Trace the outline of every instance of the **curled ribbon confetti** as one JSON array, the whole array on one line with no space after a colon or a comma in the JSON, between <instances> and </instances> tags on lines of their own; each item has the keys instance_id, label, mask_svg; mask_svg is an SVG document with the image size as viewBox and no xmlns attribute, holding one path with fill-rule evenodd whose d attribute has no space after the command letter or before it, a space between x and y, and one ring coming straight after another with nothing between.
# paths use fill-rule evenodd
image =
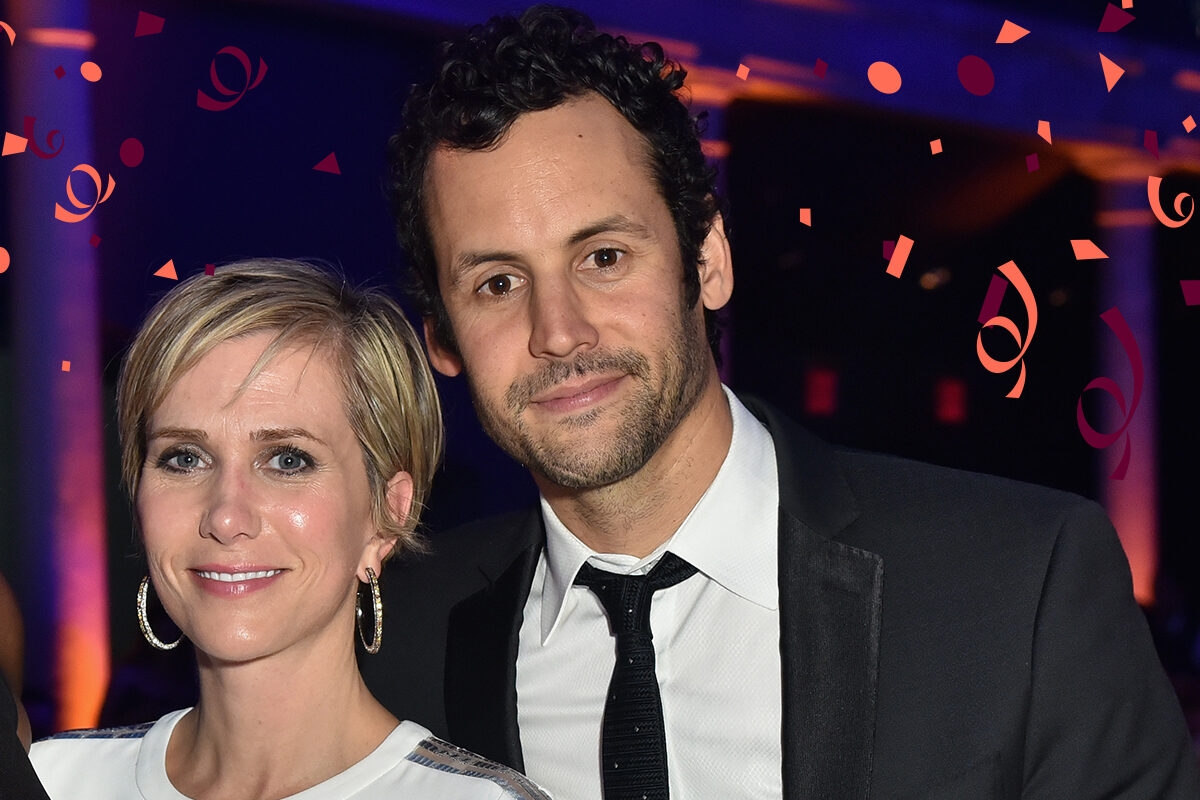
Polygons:
<instances>
[{"instance_id":1,"label":"curled ribbon confetti","mask_svg":"<svg viewBox=\"0 0 1200 800\"><path fill-rule=\"evenodd\" d=\"M25 116L23 129L24 137L29 142L30 148L34 154L43 159L52 159L61 153L65 144L64 138L60 130L56 129L49 132L45 139L48 150L44 151L38 146L33 130L37 117ZM59 138L56 149L55 145L55 137Z\"/></svg>"},{"instance_id":2,"label":"curled ribbon confetti","mask_svg":"<svg viewBox=\"0 0 1200 800\"><path fill-rule=\"evenodd\" d=\"M14 45L16 36L15 30L6 22L0 21L0 27L6 34L10 42L10 45Z\"/></svg>"},{"instance_id":3,"label":"curled ribbon confetti","mask_svg":"<svg viewBox=\"0 0 1200 800\"><path fill-rule=\"evenodd\" d=\"M1191 219L1195 204L1190 194L1182 192L1175 197L1173 206L1176 214L1182 219L1171 219L1162 208L1160 197L1161 177L1149 176L1147 185L1148 197L1152 212L1161 223L1170 228L1178 228L1183 226ZM1183 209L1183 204L1186 199L1192 206L1185 215Z\"/></svg>"},{"instance_id":4,"label":"curled ribbon confetti","mask_svg":"<svg viewBox=\"0 0 1200 800\"><path fill-rule=\"evenodd\" d=\"M1122 480L1125 476L1130 459L1130 439L1127 429L1140 400L1144 377L1144 368L1139 349L1133 334L1116 306L1099 315L1118 338L1131 364L1134 385L1132 399L1127 411L1123 393L1115 381L1107 377L1095 378L1085 386L1077 403L1077 423L1082 437L1092 448L1103 449L1112 445L1124 434L1125 440L1122 456L1110 476L1113 480ZM1108 392L1115 400L1124 418L1117 430L1107 434L1101 434L1088 423L1082 404L1083 394L1092 389Z\"/></svg>"},{"instance_id":5,"label":"curled ribbon confetti","mask_svg":"<svg viewBox=\"0 0 1200 800\"><path fill-rule=\"evenodd\" d=\"M993 373L999 374L1007 371L1019 363L1020 371L1015 385L1005 397L1019 398L1025 385L1026 370L1023 358L1032 340L1037 324L1037 305L1030 286L1014 261L1009 261L997 269L1014 285L1025 306L1029 326L1027 335L1023 338L1017 326L1011 319L997 315L993 316L982 323L983 328L1000 327L1011 335L1020 349L1016 356L1006 361L1001 361L990 356L984 347L981 330L977 335L977 353L980 361L984 368ZM990 287L989 294L993 294Z\"/></svg>"},{"instance_id":6,"label":"curled ribbon confetti","mask_svg":"<svg viewBox=\"0 0 1200 800\"><path fill-rule=\"evenodd\" d=\"M115 187L115 181L112 176L108 174L108 184L107 189L103 189L103 182L98 171L88 164L79 164L71 170L66 182L66 191L68 199L75 208L83 211L83 213L74 213L67 210L60 204L55 203L55 218L64 222L75 223L87 218L99 204L108 200ZM80 202L74 192L71 177L76 172L81 172L91 178L95 187L97 199L89 205Z\"/></svg>"},{"instance_id":7,"label":"curled ribbon confetti","mask_svg":"<svg viewBox=\"0 0 1200 800\"><path fill-rule=\"evenodd\" d=\"M259 85L267 72L267 65L261 57L259 59L257 76L252 78L252 69L250 59L244 51L234 46L226 46L218 51L216 55L231 55L241 64L244 74L244 82L241 91L231 90L221 82L217 70L217 60L215 56L210 65L210 77L216 91L232 100L218 100L208 95L202 90L197 90L197 105L202 109L212 111L222 111L231 108L239 102L246 93Z\"/></svg>"}]
</instances>

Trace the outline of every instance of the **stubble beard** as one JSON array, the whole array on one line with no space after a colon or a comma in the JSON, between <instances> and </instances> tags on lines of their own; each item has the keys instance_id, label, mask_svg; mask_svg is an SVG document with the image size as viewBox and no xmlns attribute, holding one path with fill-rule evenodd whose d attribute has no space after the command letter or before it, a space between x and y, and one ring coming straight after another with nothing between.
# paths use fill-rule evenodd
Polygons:
<instances>
[{"instance_id":1,"label":"stubble beard","mask_svg":"<svg viewBox=\"0 0 1200 800\"><path fill-rule=\"evenodd\" d=\"M550 361L534 373L515 380L505 394L503 405L488 401L469 379L468 383L479 420L487 434L515 460L557 486L574 490L596 489L622 480L641 470L696 405L708 377L708 345L703 335L681 318L676 339L663 351L658 368L660 384L654 386L652 366L644 354L633 348L587 351L568 361ZM593 374L628 375L639 383L633 395L619 408L599 408L561 418L551 431L532 432L523 416L530 398L570 378ZM607 434L587 435L614 412L620 418Z\"/></svg>"}]
</instances>

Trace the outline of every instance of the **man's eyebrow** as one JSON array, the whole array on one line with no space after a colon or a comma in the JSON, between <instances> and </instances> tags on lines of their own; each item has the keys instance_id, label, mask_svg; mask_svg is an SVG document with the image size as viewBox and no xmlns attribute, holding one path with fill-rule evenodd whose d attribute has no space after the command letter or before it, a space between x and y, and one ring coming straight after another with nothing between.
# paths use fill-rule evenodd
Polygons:
<instances>
[{"instance_id":1,"label":"man's eyebrow","mask_svg":"<svg viewBox=\"0 0 1200 800\"><path fill-rule=\"evenodd\" d=\"M623 233L644 238L650 238L654 236L653 231L647 226L637 222L621 214L614 214L599 220L575 232L568 240L571 245L578 244L594 236L610 232Z\"/></svg>"},{"instance_id":2,"label":"man's eyebrow","mask_svg":"<svg viewBox=\"0 0 1200 800\"><path fill-rule=\"evenodd\" d=\"M621 214L614 214L596 221L572 233L567 240L567 245L577 245L594 236L610 232L622 233L644 238L651 238L655 235L650 228ZM474 251L465 253L457 258L451 268L449 277L452 285L457 285L465 274L481 264L496 262L517 262L521 260L520 254L509 251Z\"/></svg>"}]
</instances>

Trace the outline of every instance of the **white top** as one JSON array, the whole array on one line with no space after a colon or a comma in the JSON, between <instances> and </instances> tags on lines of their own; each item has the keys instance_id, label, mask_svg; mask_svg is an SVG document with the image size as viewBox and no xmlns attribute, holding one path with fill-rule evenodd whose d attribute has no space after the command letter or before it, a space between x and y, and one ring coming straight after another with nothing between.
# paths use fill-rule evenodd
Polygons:
<instances>
[{"instance_id":1,"label":"white top","mask_svg":"<svg viewBox=\"0 0 1200 800\"><path fill-rule=\"evenodd\" d=\"M700 573L654 594L651 616L657 675L662 695L671 797L761 800L782 797L782 708L778 589L778 480L773 441L761 423L726 389L733 418L732 446L715 479L671 539L643 560L620 554L596 554L565 528L543 497L542 508L548 538L523 612L516 680L518 717L526 773L564 799L601 797L600 750L604 700L615 660L615 643L602 605L590 589L572 583L585 560L601 569L625 573L646 573L668 549L698 568Z\"/></svg>"},{"instance_id":2,"label":"white top","mask_svg":"<svg viewBox=\"0 0 1200 800\"><path fill-rule=\"evenodd\" d=\"M426 728L404 720L371 754L341 773L317 785L290 796L286 800L456 800L542 799L551 797L515 771L432 737ZM183 709L166 714L155 723L119 728L68 732L35 742L29 756L51 800L188 800L169 781L165 765L166 747L176 723L191 709Z\"/></svg>"}]
</instances>

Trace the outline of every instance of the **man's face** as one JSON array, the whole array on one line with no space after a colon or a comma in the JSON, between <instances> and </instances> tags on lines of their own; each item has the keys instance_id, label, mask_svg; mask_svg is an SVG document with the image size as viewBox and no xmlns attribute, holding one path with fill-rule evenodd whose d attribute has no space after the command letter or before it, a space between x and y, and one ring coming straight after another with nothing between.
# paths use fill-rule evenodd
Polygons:
<instances>
[{"instance_id":1,"label":"man's face","mask_svg":"<svg viewBox=\"0 0 1200 800\"><path fill-rule=\"evenodd\" d=\"M673 220L652 179L642 138L608 102L594 94L549 109L520 116L496 149L469 152L440 149L431 158L427 182L428 211L441 292L458 345L458 355L440 346L427 323L431 360L439 371L452 375L465 370L478 415L492 439L539 477L566 488L585 489L607 485L635 473L659 450L716 374L704 334L703 307L716 308L726 302L731 281L720 280L728 255L719 221L705 244L706 263L701 275L701 305L683 308L683 270Z\"/></svg>"}]
</instances>

